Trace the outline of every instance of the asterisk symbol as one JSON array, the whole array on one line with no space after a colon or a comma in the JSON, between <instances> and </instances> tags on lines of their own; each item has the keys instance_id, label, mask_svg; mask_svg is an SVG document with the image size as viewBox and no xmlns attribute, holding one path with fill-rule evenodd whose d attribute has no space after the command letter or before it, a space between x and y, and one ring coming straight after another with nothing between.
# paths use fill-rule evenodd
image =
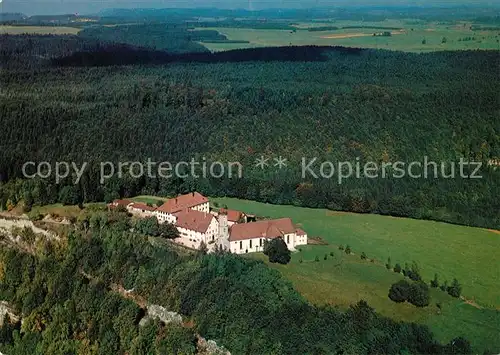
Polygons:
<instances>
[{"instance_id":1,"label":"asterisk symbol","mask_svg":"<svg viewBox=\"0 0 500 355\"><path fill-rule=\"evenodd\" d=\"M275 163L274 166L276 166L280 169L287 166L286 164L287 160L287 159L280 156L278 158L274 158Z\"/></svg>"},{"instance_id":2,"label":"asterisk symbol","mask_svg":"<svg viewBox=\"0 0 500 355\"><path fill-rule=\"evenodd\" d=\"M256 159L255 166L259 168L263 169L268 166L268 162L269 158L264 158L266 157L262 156L261 157Z\"/></svg>"}]
</instances>

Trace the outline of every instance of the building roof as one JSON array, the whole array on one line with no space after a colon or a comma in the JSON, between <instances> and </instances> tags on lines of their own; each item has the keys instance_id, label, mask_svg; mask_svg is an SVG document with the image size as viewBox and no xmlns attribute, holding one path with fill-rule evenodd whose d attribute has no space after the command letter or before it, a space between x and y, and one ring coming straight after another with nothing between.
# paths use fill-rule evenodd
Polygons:
<instances>
[{"instance_id":1,"label":"building roof","mask_svg":"<svg viewBox=\"0 0 500 355\"><path fill-rule=\"evenodd\" d=\"M151 212L156 210L157 209L153 207L143 203L132 203L129 207L131 208L138 209L146 211L150 211Z\"/></svg>"},{"instance_id":2,"label":"building roof","mask_svg":"<svg viewBox=\"0 0 500 355\"><path fill-rule=\"evenodd\" d=\"M205 233L208 229L213 219L216 218L212 214L194 210L189 210L187 209L182 211L175 214L177 218L175 225L178 227L187 229L202 233Z\"/></svg>"},{"instance_id":3,"label":"building roof","mask_svg":"<svg viewBox=\"0 0 500 355\"><path fill-rule=\"evenodd\" d=\"M178 196L178 197L167 200L164 204L157 208L157 211L173 214L199 205L208 202L207 198L197 192L192 193Z\"/></svg>"},{"instance_id":4,"label":"building roof","mask_svg":"<svg viewBox=\"0 0 500 355\"><path fill-rule=\"evenodd\" d=\"M303 230L299 228L297 228L296 233L298 236L303 236L308 234Z\"/></svg>"},{"instance_id":5,"label":"building roof","mask_svg":"<svg viewBox=\"0 0 500 355\"><path fill-rule=\"evenodd\" d=\"M234 222L238 222L244 215L244 213L240 211L235 210L225 209L221 208L220 210L219 208L219 213L226 214L228 218L228 221Z\"/></svg>"},{"instance_id":6,"label":"building roof","mask_svg":"<svg viewBox=\"0 0 500 355\"><path fill-rule=\"evenodd\" d=\"M232 241L260 238L264 238L271 239L283 236L286 234L296 233L296 229L293 224L291 218L280 218L282 219L271 220L267 220L255 222L239 224L235 224L231 227L229 240Z\"/></svg>"}]
</instances>

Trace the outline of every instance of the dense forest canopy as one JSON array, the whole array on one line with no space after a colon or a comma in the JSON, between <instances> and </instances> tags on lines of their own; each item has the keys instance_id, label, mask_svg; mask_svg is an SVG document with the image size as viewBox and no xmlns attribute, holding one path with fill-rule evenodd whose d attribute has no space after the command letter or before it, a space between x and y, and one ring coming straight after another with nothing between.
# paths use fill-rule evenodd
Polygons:
<instances>
[{"instance_id":1,"label":"dense forest canopy","mask_svg":"<svg viewBox=\"0 0 500 355\"><path fill-rule=\"evenodd\" d=\"M72 185L71 178L56 186L51 180L31 182L23 187L13 181L21 176L21 167L27 161L87 161L96 169L89 169L77 186L70 186L76 201L97 201L146 193L166 196L197 189L207 195L224 195L269 202L432 219L493 228L500 228L499 173L486 163L500 156L500 107L498 71L500 60L497 51L440 52L424 54L333 48L296 47L233 51L218 55L192 54L169 56L168 65L153 66L143 65L82 68L74 67L83 53L91 54L86 65L99 66L101 47L88 50L77 48L69 57L64 43L73 43L71 38L24 37L2 36L2 55L9 58L9 66L1 72L3 99L0 106L3 128L0 133L2 155L0 163L1 186L0 205L4 208L30 194L34 203L58 202L63 185ZM426 155L432 161L458 162L460 158L483 162L482 179L347 179L340 185L336 179L301 178L300 159L317 157L319 161L422 161ZM189 160L204 157L209 161L239 161L246 167L243 179L194 178L164 179L111 179L101 186L98 181L98 164L102 161ZM264 171L254 168L255 159L261 155L286 157L290 163L285 169ZM50 47L52 51L60 45L60 52L47 55L60 59L39 63L38 51ZM105 58L114 58L109 64L119 64L125 56L111 48ZM315 52L319 56L306 61L302 55Z\"/></svg>"}]
</instances>

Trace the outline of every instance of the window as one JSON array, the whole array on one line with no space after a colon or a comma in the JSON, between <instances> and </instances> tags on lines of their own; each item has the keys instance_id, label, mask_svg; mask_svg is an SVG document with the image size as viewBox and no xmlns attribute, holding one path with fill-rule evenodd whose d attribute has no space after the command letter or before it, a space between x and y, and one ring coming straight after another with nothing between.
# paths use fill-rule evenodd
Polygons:
<instances>
[{"instance_id":1,"label":"window","mask_svg":"<svg viewBox=\"0 0 500 355\"><path fill-rule=\"evenodd\" d=\"M262 239L259 239L259 246L263 247L262 246Z\"/></svg>"},{"instance_id":2,"label":"window","mask_svg":"<svg viewBox=\"0 0 500 355\"><path fill-rule=\"evenodd\" d=\"M251 241L250 239L249 244L250 250L252 247L252 239Z\"/></svg>"},{"instance_id":3,"label":"window","mask_svg":"<svg viewBox=\"0 0 500 355\"><path fill-rule=\"evenodd\" d=\"M240 241L240 249L242 249L242 241Z\"/></svg>"},{"instance_id":4,"label":"window","mask_svg":"<svg viewBox=\"0 0 500 355\"><path fill-rule=\"evenodd\" d=\"M287 244L289 244L289 235L287 235Z\"/></svg>"}]
</instances>

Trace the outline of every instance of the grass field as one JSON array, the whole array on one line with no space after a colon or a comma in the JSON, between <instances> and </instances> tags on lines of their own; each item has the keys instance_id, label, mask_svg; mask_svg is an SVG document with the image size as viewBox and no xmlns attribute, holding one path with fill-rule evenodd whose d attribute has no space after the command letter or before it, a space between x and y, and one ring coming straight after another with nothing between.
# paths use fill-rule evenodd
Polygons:
<instances>
[{"instance_id":1,"label":"grass field","mask_svg":"<svg viewBox=\"0 0 500 355\"><path fill-rule=\"evenodd\" d=\"M407 303L399 304L392 302L388 297L388 291L392 283L402 279L402 275L390 272L382 265L374 264L367 260L361 260L359 255L348 255L338 250L333 250L333 257L327 252L327 260L324 260L324 248L320 246L305 246L301 252L293 254L292 260L289 265L270 264L266 262L267 257L262 254L249 254L249 257L265 261L269 266L278 270L287 278L302 295L315 304L329 304L345 310L349 305L362 299L367 301L375 310L383 315L397 320L420 323L429 326L438 339L443 342L448 342L456 336L463 336L470 340L475 350L482 351L488 349L496 351L500 350L500 312L490 309L479 309L454 298L438 289L431 289L431 302L429 306L424 308L419 308ZM319 262L315 261L315 255L319 255ZM441 304L441 310L436 306L437 302Z\"/></svg>"},{"instance_id":2,"label":"grass field","mask_svg":"<svg viewBox=\"0 0 500 355\"><path fill-rule=\"evenodd\" d=\"M471 30L472 23L459 22L451 24L428 23L410 20L406 21L387 20L382 22L373 23L365 22L340 21L325 23L298 23L296 32L284 30L262 30L238 28L210 28L218 31L230 40L241 40L251 42L242 44L234 43L201 43L212 51L271 46L298 45L335 45L353 47L374 48L418 52L424 52L446 50L486 49L500 49L500 31L481 31ZM379 36L373 36L374 33L382 33L384 29L368 28L357 28L341 29L333 31L326 31L310 32L307 28L320 26L334 26L338 27L355 26L391 27L399 28L402 30L389 30L393 35L389 37Z\"/></svg>"},{"instance_id":3,"label":"grass field","mask_svg":"<svg viewBox=\"0 0 500 355\"><path fill-rule=\"evenodd\" d=\"M289 206L279 206L226 198L214 198L213 202L260 216L273 217L289 216L306 230L310 237L320 236L329 245L306 245L292 255L292 261L287 265L268 264L272 267L278 269L304 297L316 304L329 304L344 309L361 299L365 300L380 313L394 319L428 325L440 341L447 342L459 334L468 338L476 351L500 351L500 295L497 285L500 278L500 264L496 258L500 245L500 235L486 230L433 222L374 215L363 215ZM387 297L391 284L404 277L386 269L385 263L389 255L393 264L417 261L427 283L437 271L441 282L457 277L463 286L463 292L467 299L473 299L480 304L471 305L460 299L455 299L439 289L431 289L431 304L423 309L407 304L396 304ZM339 245L352 247L354 254L348 255L338 249ZM267 261L263 254L252 254L247 256ZM361 260L360 255L363 251L368 255L368 260Z\"/></svg>"},{"instance_id":4,"label":"grass field","mask_svg":"<svg viewBox=\"0 0 500 355\"><path fill-rule=\"evenodd\" d=\"M321 257L328 252L338 250L338 245L350 245L354 253L359 255L364 251L369 258L374 258L383 265L390 256L393 265L399 262L403 267L406 261L411 264L415 260L419 265L423 277L428 281L437 273L441 282L457 278L462 285L464 296L482 306L500 309L500 289L497 284L500 279L500 264L497 253L500 249L500 235L484 229L453 225L445 223L375 215L346 213L319 209L310 209L291 206L280 206L228 198L212 199L212 201L229 207L260 216L275 217L289 217L304 228L310 237L319 236L330 244L325 246L307 246L308 253L316 253Z\"/></svg>"}]
</instances>

